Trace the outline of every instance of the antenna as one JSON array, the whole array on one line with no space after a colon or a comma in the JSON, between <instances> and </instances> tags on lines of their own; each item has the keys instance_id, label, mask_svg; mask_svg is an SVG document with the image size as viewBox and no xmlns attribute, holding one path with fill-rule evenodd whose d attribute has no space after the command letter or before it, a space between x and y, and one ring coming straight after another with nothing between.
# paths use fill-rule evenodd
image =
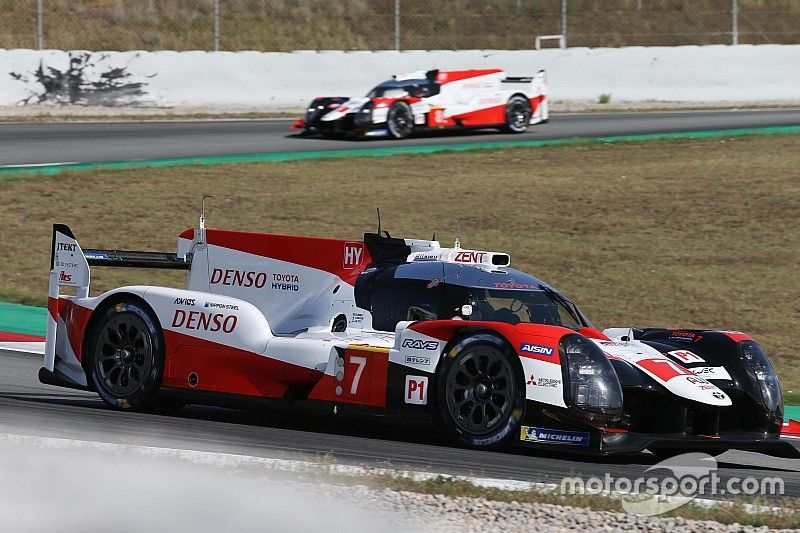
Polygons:
<instances>
[{"instance_id":1,"label":"antenna","mask_svg":"<svg viewBox=\"0 0 800 533\"><path fill-rule=\"evenodd\" d=\"M199 222L198 241L203 243L206 241L205 222L205 202L207 198L214 198L210 195L203 195L201 202L201 212Z\"/></svg>"},{"instance_id":2,"label":"antenna","mask_svg":"<svg viewBox=\"0 0 800 533\"><path fill-rule=\"evenodd\" d=\"M378 224L377 229L377 233L380 237L381 233L381 223L380 208L378 207L376 207L377 213L377 218Z\"/></svg>"},{"instance_id":3,"label":"antenna","mask_svg":"<svg viewBox=\"0 0 800 533\"><path fill-rule=\"evenodd\" d=\"M464 218L459 218L457 222L457 227L455 240L454 247L455 249L461 248L460 241L460 234L461 226L462 222L470 221L470 217L462 217Z\"/></svg>"}]
</instances>

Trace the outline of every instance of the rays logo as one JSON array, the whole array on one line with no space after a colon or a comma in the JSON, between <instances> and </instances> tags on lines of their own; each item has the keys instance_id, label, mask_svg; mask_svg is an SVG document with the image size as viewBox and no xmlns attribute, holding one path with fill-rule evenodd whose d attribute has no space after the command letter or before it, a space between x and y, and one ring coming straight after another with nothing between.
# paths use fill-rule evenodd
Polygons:
<instances>
[{"instance_id":1,"label":"rays logo","mask_svg":"<svg viewBox=\"0 0 800 533\"><path fill-rule=\"evenodd\" d=\"M520 352L525 353L530 353L539 355L550 356L554 355L554 348L535 344L525 343L520 344Z\"/></svg>"},{"instance_id":2,"label":"rays logo","mask_svg":"<svg viewBox=\"0 0 800 533\"><path fill-rule=\"evenodd\" d=\"M440 344L436 341L428 341L417 339L405 339L402 344L402 347L407 348L421 350L436 350Z\"/></svg>"}]
</instances>

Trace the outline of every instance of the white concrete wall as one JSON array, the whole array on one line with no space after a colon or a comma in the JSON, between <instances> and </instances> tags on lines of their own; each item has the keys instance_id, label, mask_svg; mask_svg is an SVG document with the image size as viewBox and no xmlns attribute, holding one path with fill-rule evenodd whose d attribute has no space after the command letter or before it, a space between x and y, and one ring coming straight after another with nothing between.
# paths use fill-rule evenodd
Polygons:
<instances>
[{"instance_id":1,"label":"white concrete wall","mask_svg":"<svg viewBox=\"0 0 800 533\"><path fill-rule=\"evenodd\" d=\"M127 66L133 81L147 81L148 103L165 105L241 105L283 108L304 106L312 97L320 95L362 95L377 83L397 73L430 68L450 69L500 67L512 75L531 74L542 68L548 71L552 100L596 100L601 93L611 93L615 101L642 101L646 100L710 102L721 101L800 101L800 45L707 46L546 49L535 51L496 51L492 50L376 52L300 51L288 53L236 52L109 52L98 64L96 75L112 66ZM40 84L13 80L11 72L28 73L36 69L41 61L46 65L65 70L68 54L62 51L0 50L0 105L13 105L33 91L41 90Z\"/></svg>"}]
</instances>

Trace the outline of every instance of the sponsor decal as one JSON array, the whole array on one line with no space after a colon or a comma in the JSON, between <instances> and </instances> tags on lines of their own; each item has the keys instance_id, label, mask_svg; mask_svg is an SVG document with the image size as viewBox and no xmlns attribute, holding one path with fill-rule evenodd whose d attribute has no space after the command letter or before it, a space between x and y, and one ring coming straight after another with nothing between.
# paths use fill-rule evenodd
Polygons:
<instances>
[{"instance_id":1,"label":"sponsor decal","mask_svg":"<svg viewBox=\"0 0 800 533\"><path fill-rule=\"evenodd\" d=\"M245 271L233 269L224 269L213 268L210 280L210 284L214 285L218 284L228 286L238 286L246 288L262 288L266 285L268 277L267 273L263 272L249 271Z\"/></svg>"},{"instance_id":2,"label":"sponsor decal","mask_svg":"<svg viewBox=\"0 0 800 533\"><path fill-rule=\"evenodd\" d=\"M669 340L684 342L698 342L703 339L703 336L691 332L681 331L669 331Z\"/></svg>"},{"instance_id":3,"label":"sponsor decal","mask_svg":"<svg viewBox=\"0 0 800 533\"><path fill-rule=\"evenodd\" d=\"M360 242L345 242L344 246L343 263L343 268L350 269L357 267L362 263L364 256L364 243Z\"/></svg>"},{"instance_id":4,"label":"sponsor decal","mask_svg":"<svg viewBox=\"0 0 800 533\"><path fill-rule=\"evenodd\" d=\"M559 387L561 384L561 380L557 379L547 378L536 378L532 373L527 382L528 387L529 386L555 388Z\"/></svg>"},{"instance_id":5,"label":"sponsor decal","mask_svg":"<svg viewBox=\"0 0 800 533\"><path fill-rule=\"evenodd\" d=\"M530 442L584 446L588 446L590 437L588 432L581 432L562 430L549 429L522 425L520 433L520 440Z\"/></svg>"},{"instance_id":6,"label":"sponsor decal","mask_svg":"<svg viewBox=\"0 0 800 533\"><path fill-rule=\"evenodd\" d=\"M483 259L486 254L485 252L467 251L461 251L456 254L454 258L454 262L467 263L479 263L483 262Z\"/></svg>"},{"instance_id":7,"label":"sponsor decal","mask_svg":"<svg viewBox=\"0 0 800 533\"><path fill-rule=\"evenodd\" d=\"M72 244L60 242L58 242L57 245L57 251L65 251L74 252L76 251L77 245L76 244Z\"/></svg>"},{"instance_id":8,"label":"sponsor decal","mask_svg":"<svg viewBox=\"0 0 800 533\"><path fill-rule=\"evenodd\" d=\"M693 384L702 385L709 385L710 383L706 380L701 377L693 376L695 375L689 375L691 376L686 379L686 381Z\"/></svg>"},{"instance_id":9,"label":"sponsor decal","mask_svg":"<svg viewBox=\"0 0 800 533\"><path fill-rule=\"evenodd\" d=\"M402 344L402 347L407 348L421 350L435 350L439 347L439 342L431 340L411 339L405 339Z\"/></svg>"},{"instance_id":10,"label":"sponsor decal","mask_svg":"<svg viewBox=\"0 0 800 533\"><path fill-rule=\"evenodd\" d=\"M361 313L352 313L351 323L355 324L359 324L363 322L365 314Z\"/></svg>"},{"instance_id":11,"label":"sponsor decal","mask_svg":"<svg viewBox=\"0 0 800 533\"><path fill-rule=\"evenodd\" d=\"M427 289L431 289L437 287L441 282L440 278L435 278L429 282L426 286Z\"/></svg>"},{"instance_id":12,"label":"sponsor decal","mask_svg":"<svg viewBox=\"0 0 800 533\"><path fill-rule=\"evenodd\" d=\"M193 330L200 330L212 332L219 332L230 333L234 331L237 325L238 317L234 315L227 315L220 313L208 313L201 311L187 311L176 309L172 321L172 327Z\"/></svg>"},{"instance_id":13,"label":"sponsor decal","mask_svg":"<svg viewBox=\"0 0 800 533\"><path fill-rule=\"evenodd\" d=\"M59 275L59 282L71 282L73 277L69 274L68 274L63 271L61 271Z\"/></svg>"},{"instance_id":14,"label":"sponsor decal","mask_svg":"<svg viewBox=\"0 0 800 533\"><path fill-rule=\"evenodd\" d=\"M238 305L230 304L224 304L213 302L206 301L204 304L204 307L207 308L227 310L239 310Z\"/></svg>"},{"instance_id":15,"label":"sponsor decal","mask_svg":"<svg viewBox=\"0 0 800 533\"><path fill-rule=\"evenodd\" d=\"M108 255L104 253L98 252L85 252L84 254L87 259L107 259Z\"/></svg>"},{"instance_id":16,"label":"sponsor decal","mask_svg":"<svg viewBox=\"0 0 800 533\"><path fill-rule=\"evenodd\" d=\"M541 288L537 285L524 283L516 283L512 281L506 282L495 282L494 286L497 288L522 289L537 289Z\"/></svg>"},{"instance_id":17,"label":"sponsor decal","mask_svg":"<svg viewBox=\"0 0 800 533\"><path fill-rule=\"evenodd\" d=\"M720 400L724 400L726 397L724 393L720 392L713 392L712 395L715 398Z\"/></svg>"},{"instance_id":18,"label":"sponsor decal","mask_svg":"<svg viewBox=\"0 0 800 533\"><path fill-rule=\"evenodd\" d=\"M195 299L191 298L183 298L179 297L174 299L174 305L194 306L195 304Z\"/></svg>"},{"instance_id":19,"label":"sponsor decal","mask_svg":"<svg viewBox=\"0 0 800 533\"><path fill-rule=\"evenodd\" d=\"M71 268L75 269L79 267L80 266L76 263L69 262L65 261L56 261L55 265L56 267Z\"/></svg>"},{"instance_id":20,"label":"sponsor decal","mask_svg":"<svg viewBox=\"0 0 800 533\"><path fill-rule=\"evenodd\" d=\"M668 355L680 360L681 363L703 363L705 362L703 358L692 352L687 350L677 350L668 352Z\"/></svg>"},{"instance_id":21,"label":"sponsor decal","mask_svg":"<svg viewBox=\"0 0 800 533\"><path fill-rule=\"evenodd\" d=\"M732 380L729 374L725 368L720 366L721 367L697 367L689 369L692 372L697 376L707 379Z\"/></svg>"},{"instance_id":22,"label":"sponsor decal","mask_svg":"<svg viewBox=\"0 0 800 533\"><path fill-rule=\"evenodd\" d=\"M273 281L270 287L274 290L291 291L299 291L299 276L294 274L285 274L273 273Z\"/></svg>"},{"instance_id":23,"label":"sponsor decal","mask_svg":"<svg viewBox=\"0 0 800 533\"><path fill-rule=\"evenodd\" d=\"M523 353L530 353L539 355L550 356L554 355L554 348L535 344L527 343L521 343L519 351Z\"/></svg>"},{"instance_id":24,"label":"sponsor decal","mask_svg":"<svg viewBox=\"0 0 800 533\"><path fill-rule=\"evenodd\" d=\"M427 254L421 254L417 255L414 257L414 261L434 261L439 259L438 254L434 253L429 253Z\"/></svg>"},{"instance_id":25,"label":"sponsor decal","mask_svg":"<svg viewBox=\"0 0 800 533\"><path fill-rule=\"evenodd\" d=\"M408 364L417 365L422 365L426 366L430 364L430 358L421 356L406 356L404 361Z\"/></svg>"},{"instance_id":26,"label":"sponsor decal","mask_svg":"<svg viewBox=\"0 0 800 533\"><path fill-rule=\"evenodd\" d=\"M406 375L404 400L406 404L427 405L428 382L428 378L424 376L420 376Z\"/></svg>"}]
</instances>

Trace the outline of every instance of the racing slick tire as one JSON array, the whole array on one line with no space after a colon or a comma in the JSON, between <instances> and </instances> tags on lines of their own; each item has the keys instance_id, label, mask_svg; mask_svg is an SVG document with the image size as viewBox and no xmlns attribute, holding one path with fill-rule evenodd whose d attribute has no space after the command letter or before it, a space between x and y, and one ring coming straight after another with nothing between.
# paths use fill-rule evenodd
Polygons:
<instances>
[{"instance_id":1,"label":"racing slick tire","mask_svg":"<svg viewBox=\"0 0 800 533\"><path fill-rule=\"evenodd\" d=\"M133 300L125 300L106 308L90 331L87 347L90 359L88 363L90 376L101 399L112 408L123 410L158 411L162 408L168 412L178 406L168 401L158 403L158 395L164 368L164 347L163 334L157 319L146 305Z\"/></svg>"},{"instance_id":2,"label":"racing slick tire","mask_svg":"<svg viewBox=\"0 0 800 533\"><path fill-rule=\"evenodd\" d=\"M523 133L528 130L532 114L531 105L527 98L520 95L515 95L510 98L506 104L505 113L506 122L503 131L510 133Z\"/></svg>"},{"instance_id":3,"label":"racing slick tire","mask_svg":"<svg viewBox=\"0 0 800 533\"><path fill-rule=\"evenodd\" d=\"M525 406L525 386L521 368L516 355L505 340L491 334L476 334L463 339L447 352L437 378L437 401L439 418L447 431L458 443L474 449L499 449L518 433Z\"/></svg>"},{"instance_id":4,"label":"racing slick tire","mask_svg":"<svg viewBox=\"0 0 800 533\"><path fill-rule=\"evenodd\" d=\"M413 130L414 120L413 113L409 104L405 102L400 101L392 104L387 114L387 128L391 136L397 139L401 139L410 135Z\"/></svg>"}]
</instances>

